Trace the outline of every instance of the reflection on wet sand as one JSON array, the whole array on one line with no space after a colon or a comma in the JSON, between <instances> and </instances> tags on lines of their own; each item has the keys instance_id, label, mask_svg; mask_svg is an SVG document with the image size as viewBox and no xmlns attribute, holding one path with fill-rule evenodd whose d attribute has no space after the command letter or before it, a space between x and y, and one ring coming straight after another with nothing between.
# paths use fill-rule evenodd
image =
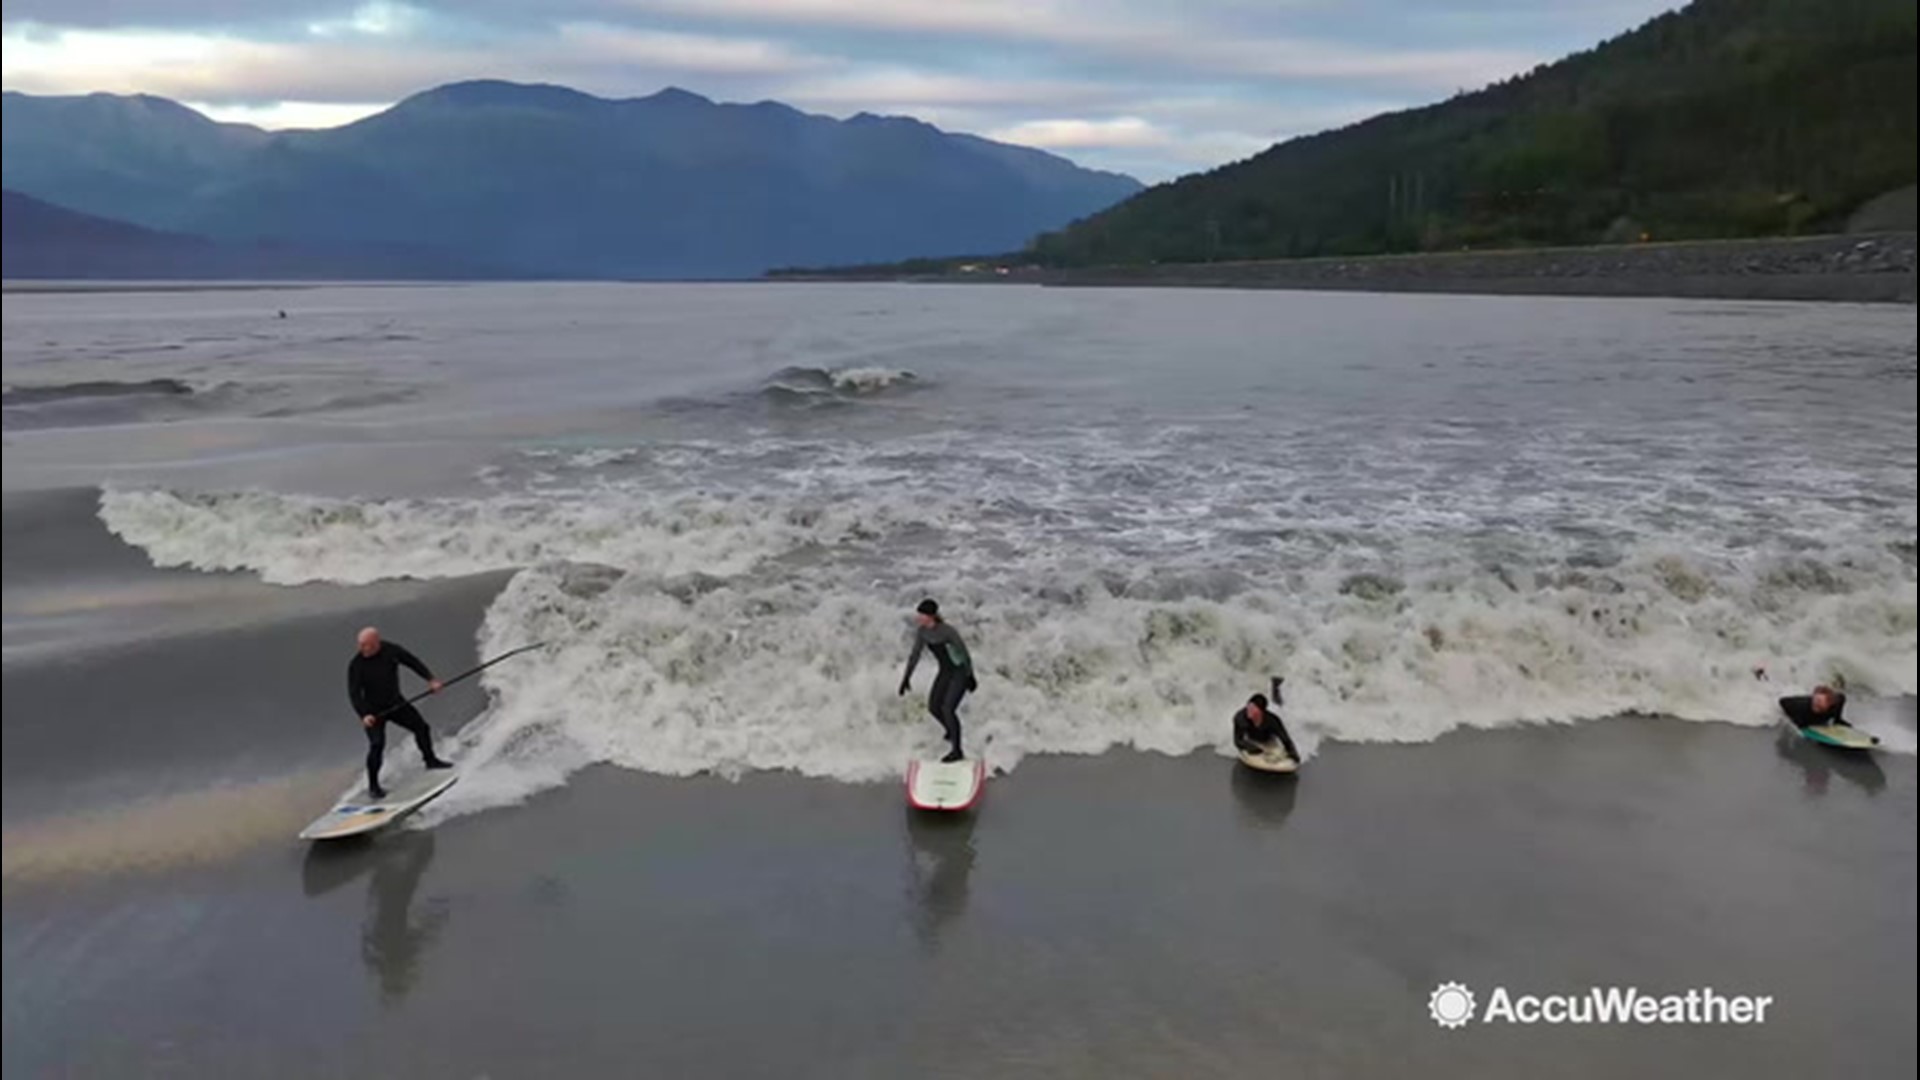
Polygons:
<instances>
[{"instance_id":1,"label":"reflection on wet sand","mask_svg":"<svg viewBox=\"0 0 1920 1080\"><path fill-rule=\"evenodd\" d=\"M972 812L942 813L913 810L910 806L906 811L906 832L910 845L911 888L914 903L912 917L916 934L928 949L937 949L944 931L964 913L968 899L969 879L977 858L973 840L975 818Z\"/></svg>"},{"instance_id":2,"label":"reflection on wet sand","mask_svg":"<svg viewBox=\"0 0 1920 1080\"><path fill-rule=\"evenodd\" d=\"M1819 745L1783 728L1776 736L1775 747L1780 757L1802 773L1803 789L1810 797L1821 797L1827 793L1835 775L1859 787L1870 795L1876 795L1887 787L1885 772L1871 751L1845 750Z\"/></svg>"},{"instance_id":3,"label":"reflection on wet sand","mask_svg":"<svg viewBox=\"0 0 1920 1080\"><path fill-rule=\"evenodd\" d=\"M1283 824L1294 809L1299 781L1297 774L1265 773L1236 763L1231 766L1231 785L1242 823L1250 826L1270 828Z\"/></svg>"},{"instance_id":4,"label":"reflection on wet sand","mask_svg":"<svg viewBox=\"0 0 1920 1080\"><path fill-rule=\"evenodd\" d=\"M10 885L70 876L159 871L220 861L265 844L290 842L297 830L337 793L346 774L337 770L322 770L268 781L177 793L88 813L62 815L9 826L4 833L4 878Z\"/></svg>"},{"instance_id":5,"label":"reflection on wet sand","mask_svg":"<svg viewBox=\"0 0 1920 1080\"><path fill-rule=\"evenodd\" d=\"M450 917L446 902L430 899L418 903L418 891L434 853L435 840L432 831L401 830L361 842L345 841L314 844L303 866L303 888L309 897L320 897L363 876L369 877L365 915L361 932L361 954L369 972L388 1001L404 997L417 983L425 959Z\"/></svg>"}]
</instances>

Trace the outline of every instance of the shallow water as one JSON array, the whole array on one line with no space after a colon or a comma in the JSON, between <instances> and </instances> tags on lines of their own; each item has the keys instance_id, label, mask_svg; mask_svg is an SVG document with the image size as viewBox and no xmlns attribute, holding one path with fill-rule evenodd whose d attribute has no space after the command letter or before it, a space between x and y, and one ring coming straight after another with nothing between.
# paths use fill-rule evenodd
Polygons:
<instances>
[{"instance_id":1,"label":"shallow water","mask_svg":"<svg viewBox=\"0 0 1920 1080\"><path fill-rule=\"evenodd\" d=\"M8 296L5 309L8 487L101 488L99 519L155 563L291 583L367 584L517 570L478 634L482 654L538 639L560 643L542 660L488 673L497 706L463 734L463 752L482 768L441 814L517 800L595 761L672 774L781 768L856 781L884 777L934 736L915 702L893 696L910 605L939 596L983 665L969 729L1002 768L1031 753L1218 747L1232 703L1280 673L1308 753L1326 739L1423 742L1454 728L1649 713L1765 724L1778 688L1839 677L1863 700L1915 691L1915 322L1911 308L1454 297L887 287L480 286L223 293Z\"/></svg>"},{"instance_id":2,"label":"shallow water","mask_svg":"<svg viewBox=\"0 0 1920 1080\"><path fill-rule=\"evenodd\" d=\"M1559 300L910 288L487 286L6 296L3 754L5 1072L44 1075L1398 1076L1888 1075L1914 1072L1915 323L1912 309ZM291 836L354 778L363 745L341 678L355 629L377 622L445 673L536 637L557 643L427 705L464 778L426 814L368 846L306 849ZM895 687L913 601L940 596L983 664L969 740L1000 771L975 816L935 823L904 811L892 776L937 730ZM1449 980L1542 994L1609 985L1776 995L1782 1010L1761 1028L1434 1028L1426 995ZM1225 758L1226 711L1272 672L1288 676L1288 720L1312 758L1299 778L1264 784ZM1838 756L1769 726L1773 694L1837 675L1894 754Z\"/></svg>"}]
</instances>

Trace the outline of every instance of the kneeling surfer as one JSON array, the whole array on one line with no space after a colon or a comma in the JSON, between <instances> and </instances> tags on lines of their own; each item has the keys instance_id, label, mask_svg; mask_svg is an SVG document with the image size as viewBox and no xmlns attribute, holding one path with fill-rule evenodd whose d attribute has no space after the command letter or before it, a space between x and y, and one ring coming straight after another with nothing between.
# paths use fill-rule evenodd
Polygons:
<instances>
[{"instance_id":1,"label":"kneeling surfer","mask_svg":"<svg viewBox=\"0 0 1920 1080\"><path fill-rule=\"evenodd\" d=\"M1246 705L1235 712L1233 719L1233 736L1236 749L1253 754L1264 754L1271 750L1276 740L1291 759L1298 764L1300 756L1277 712L1280 703L1283 678L1274 676L1271 681L1272 702L1264 695L1257 693L1251 696Z\"/></svg>"},{"instance_id":2,"label":"kneeling surfer","mask_svg":"<svg viewBox=\"0 0 1920 1080\"><path fill-rule=\"evenodd\" d=\"M930 648L940 668L928 697L928 710L942 726L952 749L941 761L951 763L963 760L961 725L957 710L965 695L978 688L971 659L960 633L942 619L936 600L925 599L916 607L914 643L899 688L899 695L905 696L911 689L911 678L923 652Z\"/></svg>"},{"instance_id":3,"label":"kneeling surfer","mask_svg":"<svg viewBox=\"0 0 1920 1080\"><path fill-rule=\"evenodd\" d=\"M438 693L443 685L420 659L397 643L384 642L377 628L367 627L358 632L356 653L349 665L349 695L365 729L369 745L366 763L369 794L376 800L387 794L378 781L385 750L386 724L390 721L408 730L413 736L427 769L447 769L453 766L438 757L433 748L430 728L420 713L407 702L399 687L399 669L402 664L427 681L429 692Z\"/></svg>"}]
</instances>

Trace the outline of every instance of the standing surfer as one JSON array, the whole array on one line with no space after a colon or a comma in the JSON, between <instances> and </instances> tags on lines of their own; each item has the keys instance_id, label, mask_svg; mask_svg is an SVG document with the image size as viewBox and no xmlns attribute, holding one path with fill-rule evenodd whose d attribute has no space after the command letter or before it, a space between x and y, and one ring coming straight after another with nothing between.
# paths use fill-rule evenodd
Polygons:
<instances>
[{"instance_id":1,"label":"standing surfer","mask_svg":"<svg viewBox=\"0 0 1920 1080\"><path fill-rule=\"evenodd\" d=\"M387 722L395 723L412 733L427 769L445 769L453 767L435 755L429 725L399 690L399 668L403 664L427 682L430 693L438 693L443 685L420 659L399 644L383 641L377 628L367 627L358 632L356 654L349 663L349 698L360 716L369 744L366 766L369 794L376 800L386 795L378 780L384 756Z\"/></svg>"},{"instance_id":2,"label":"standing surfer","mask_svg":"<svg viewBox=\"0 0 1920 1080\"><path fill-rule=\"evenodd\" d=\"M1300 762L1300 757L1277 711L1281 696L1282 677L1273 677L1271 681L1272 705L1266 695L1253 694L1245 706L1235 711L1233 718L1233 737L1236 748L1241 751L1254 754L1268 753L1276 739L1294 763Z\"/></svg>"},{"instance_id":3,"label":"standing surfer","mask_svg":"<svg viewBox=\"0 0 1920 1080\"><path fill-rule=\"evenodd\" d=\"M957 709L966 694L978 688L971 659L960 633L940 617L938 602L927 598L916 607L914 643L898 692L903 697L911 690L911 678L923 652L930 648L940 668L928 697L928 710L942 726L952 749L941 761L951 763L963 760L961 726Z\"/></svg>"}]
</instances>

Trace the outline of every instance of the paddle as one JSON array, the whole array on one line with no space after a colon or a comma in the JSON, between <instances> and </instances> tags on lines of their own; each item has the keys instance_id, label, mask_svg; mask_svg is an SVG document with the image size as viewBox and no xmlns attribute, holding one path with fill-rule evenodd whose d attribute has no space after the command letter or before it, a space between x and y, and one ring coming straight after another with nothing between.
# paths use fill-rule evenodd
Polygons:
<instances>
[{"instance_id":1,"label":"paddle","mask_svg":"<svg viewBox=\"0 0 1920 1080\"><path fill-rule=\"evenodd\" d=\"M469 678L507 659L543 646L545 642L538 642L516 648L489 659L474 667L441 682L441 690ZM433 695L436 691L428 690L407 699L400 704L392 706L376 714L376 719L382 720L401 709L412 705Z\"/></svg>"}]
</instances>

